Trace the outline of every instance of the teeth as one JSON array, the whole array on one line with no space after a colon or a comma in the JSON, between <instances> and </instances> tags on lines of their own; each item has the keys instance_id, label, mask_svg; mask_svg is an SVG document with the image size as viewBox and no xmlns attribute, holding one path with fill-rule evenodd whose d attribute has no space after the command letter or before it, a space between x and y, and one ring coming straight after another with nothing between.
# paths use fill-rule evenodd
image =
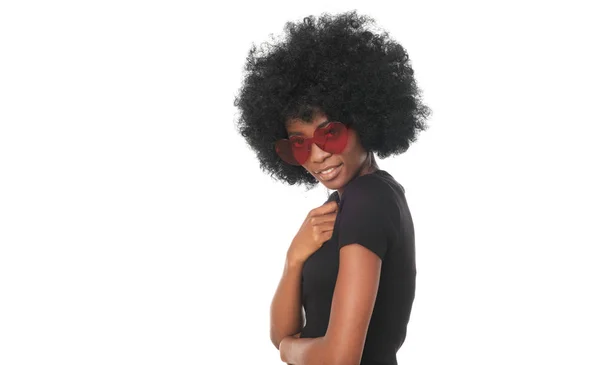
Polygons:
<instances>
[{"instance_id":1,"label":"teeth","mask_svg":"<svg viewBox=\"0 0 600 365\"><path fill-rule=\"evenodd\" d=\"M331 167L333 168L330 168L326 170L321 171L321 174L325 174L330 172L336 167Z\"/></svg>"}]
</instances>

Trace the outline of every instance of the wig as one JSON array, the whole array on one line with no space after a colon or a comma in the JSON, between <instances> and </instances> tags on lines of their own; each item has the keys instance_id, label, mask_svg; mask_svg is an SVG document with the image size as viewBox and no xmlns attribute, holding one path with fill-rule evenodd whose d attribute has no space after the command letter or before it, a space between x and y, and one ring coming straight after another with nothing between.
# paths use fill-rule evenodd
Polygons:
<instances>
[{"instance_id":1,"label":"wig","mask_svg":"<svg viewBox=\"0 0 600 365\"><path fill-rule=\"evenodd\" d=\"M293 119L310 122L316 112L324 113L330 121L338 121L351 126L359 136L360 142L366 151L375 153L381 158L405 152L421 131L429 127L424 123L432 111L421 102L421 91L417 86L408 53L402 46L389 37L388 32L372 32L368 26L375 24L374 20L353 10L333 16L325 13L317 18L311 15L296 23L285 22L285 39L271 43L262 43L260 48L252 45L245 63L243 83L233 104L241 110L236 128L257 156L262 170L279 180L291 185L304 184L309 190L319 183L303 166L286 164L276 153L274 145L278 139L287 138L286 123Z\"/></svg>"}]
</instances>

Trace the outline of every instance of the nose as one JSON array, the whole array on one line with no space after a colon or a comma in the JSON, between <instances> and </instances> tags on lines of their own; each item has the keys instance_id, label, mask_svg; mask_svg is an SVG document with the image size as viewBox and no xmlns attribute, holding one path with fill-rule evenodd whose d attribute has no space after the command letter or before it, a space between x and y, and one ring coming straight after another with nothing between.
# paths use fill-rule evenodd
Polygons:
<instances>
[{"instance_id":1,"label":"nose","mask_svg":"<svg viewBox=\"0 0 600 365\"><path fill-rule=\"evenodd\" d=\"M310 158L313 163L320 163L327 158L333 154L329 152L327 152L318 147L316 143L312 143L310 147Z\"/></svg>"}]
</instances>

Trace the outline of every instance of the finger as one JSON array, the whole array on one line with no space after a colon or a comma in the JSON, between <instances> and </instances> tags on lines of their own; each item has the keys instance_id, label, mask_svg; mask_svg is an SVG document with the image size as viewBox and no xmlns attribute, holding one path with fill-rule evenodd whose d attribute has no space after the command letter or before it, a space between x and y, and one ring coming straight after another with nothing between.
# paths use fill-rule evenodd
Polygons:
<instances>
[{"instance_id":1,"label":"finger","mask_svg":"<svg viewBox=\"0 0 600 365\"><path fill-rule=\"evenodd\" d=\"M321 222L335 222L335 221L337 218L338 213L336 212L332 212L334 213L329 213L324 215L319 218L321 218Z\"/></svg>"},{"instance_id":2,"label":"finger","mask_svg":"<svg viewBox=\"0 0 600 365\"><path fill-rule=\"evenodd\" d=\"M334 212L338 210L338 205L336 201L331 201L311 210L308 215L308 217L314 217L319 216L325 214Z\"/></svg>"},{"instance_id":3,"label":"finger","mask_svg":"<svg viewBox=\"0 0 600 365\"><path fill-rule=\"evenodd\" d=\"M320 206L322 207L317 208L319 214L325 214L333 212L337 210L338 208L338 204L336 201L332 201Z\"/></svg>"},{"instance_id":4,"label":"finger","mask_svg":"<svg viewBox=\"0 0 600 365\"><path fill-rule=\"evenodd\" d=\"M332 232L334 229L334 225L332 224L324 224L319 226L321 228L321 232L325 233L328 232Z\"/></svg>"},{"instance_id":5,"label":"finger","mask_svg":"<svg viewBox=\"0 0 600 365\"><path fill-rule=\"evenodd\" d=\"M316 226L316 225L329 224L333 224L335 221L337 217L337 212L332 212L334 213L330 213L323 215L312 217L311 218L311 223Z\"/></svg>"},{"instance_id":6,"label":"finger","mask_svg":"<svg viewBox=\"0 0 600 365\"><path fill-rule=\"evenodd\" d=\"M333 231L325 231L320 234L320 241L324 242L323 243L331 239L333 235Z\"/></svg>"},{"instance_id":7,"label":"finger","mask_svg":"<svg viewBox=\"0 0 600 365\"><path fill-rule=\"evenodd\" d=\"M333 228L335 224L335 218L334 220L322 221L321 223L314 225L319 227L317 228L320 230L328 230L333 229Z\"/></svg>"}]
</instances>

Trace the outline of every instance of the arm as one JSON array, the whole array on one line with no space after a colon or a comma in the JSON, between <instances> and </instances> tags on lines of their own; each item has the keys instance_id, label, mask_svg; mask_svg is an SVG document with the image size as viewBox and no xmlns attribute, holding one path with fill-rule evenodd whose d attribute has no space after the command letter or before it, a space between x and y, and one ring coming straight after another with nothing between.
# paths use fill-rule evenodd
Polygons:
<instances>
[{"instance_id":1,"label":"arm","mask_svg":"<svg viewBox=\"0 0 600 365\"><path fill-rule=\"evenodd\" d=\"M270 337L273 344L278 350L281 341L284 337L294 335L298 337L304 323L304 317L301 302L301 279L303 263L295 261L286 256L284 271L276 292L272 301L270 309Z\"/></svg>"},{"instance_id":2,"label":"arm","mask_svg":"<svg viewBox=\"0 0 600 365\"><path fill-rule=\"evenodd\" d=\"M378 292L382 265L388 249L393 223L390 219L390 213L395 209L386 193L374 180L365 179L343 192L346 196L345 205L337 218L339 222L338 246L339 250L339 269L333 295L328 326L324 337L313 339L287 337L281 342L280 355L282 360L294 365L359 365L361 361L367 334Z\"/></svg>"},{"instance_id":3,"label":"arm","mask_svg":"<svg viewBox=\"0 0 600 365\"><path fill-rule=\"evenodd\" d=\"M373 252L360 244L350 244L340 249L340 264L338 277L334 291L330 319L325 337L313 338L301 338L285 337L280 344L280 352L281 360L289 364L298 365L356 365L360 364L367 332L378 290L382 260Z\"/></svg>"},{"instance_id":4,"label":"arm","mask_svg":"<svg viewBox=\"0 0 600 365\"><path fill-rule=\"evenodd\" d=\"M325 342L325 337L309 338L298 338L290 336L286 336L281 342L279 347L281 360L289 365L324 364L332 364L326 357L329 350Z\"/></svg>"}]
</instances>

